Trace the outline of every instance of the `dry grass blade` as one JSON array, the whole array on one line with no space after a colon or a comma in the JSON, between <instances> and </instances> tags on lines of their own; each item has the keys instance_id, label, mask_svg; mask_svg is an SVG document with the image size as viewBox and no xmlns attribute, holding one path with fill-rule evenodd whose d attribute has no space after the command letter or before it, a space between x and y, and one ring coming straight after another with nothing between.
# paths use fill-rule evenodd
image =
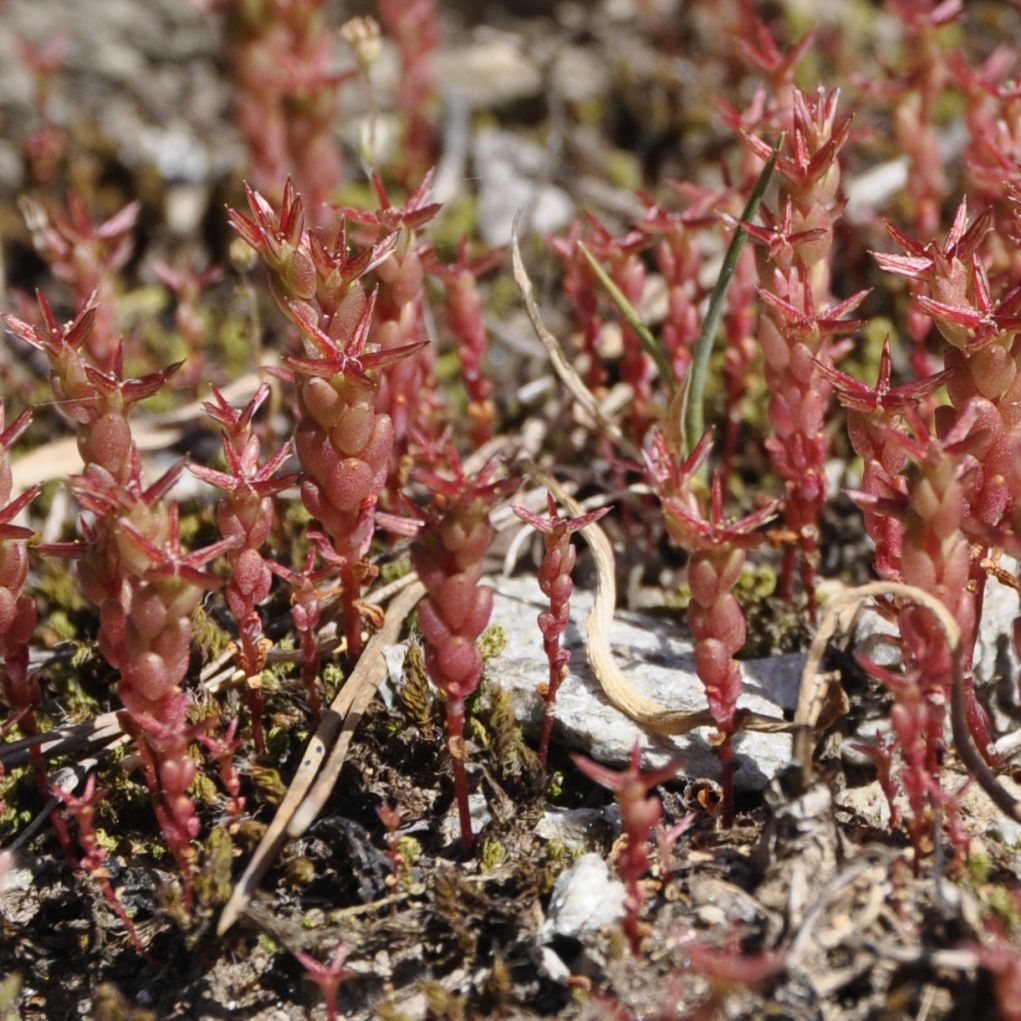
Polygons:
<instances>
[{"instance_id":1,"label":"dry grass blade","mask_svg":"<svg viewBox=\"0 0 1021 1021\"><path fill-rule=\"evenodd\" d=\"M648 732L663 735L681 735L700 727L714 727L715 723L708 709L693 713L672 709L645 695L634 687L614 659L610 643L610 634L616 603L615 556L607 535L595 522L578 531L592 552L597 571L597 580L593 605L586 622L586 653L589 664L607 700L617 709ZM737 729L776 732L784 732L790 729L790 724L783 720L739 709L737 716ZM584 510L553 477L533 466L531 473L536 481L547 487L573 515L580 516Z\"/></svg>"},{"instance_id":2,"label":"dry grass blade","mask_svg":"<svg viewBox=\"0 0 1021 1021\"><path fill-rule=\"evenodd\" d=\"M534 297L534 289L523 264L518 239L518 224L515 218L511 242L514 279L522 295L528 316L536 335L547 351L554 369L564 386L578 404L605 433L623 453L641 463L641 450L624 435L617 424L609 420L603 413L598 401L567 359L557 339L545 325Z\"/></svg>"},{"instance_id":3,"label":"dry grass blade","mask_svg":"<svg viewBox=\"0 0 1021 1021\"><path fill-rule=\"evenodd\" d=\"M417 582L407 587L395 598L386 611L384 626L368 642L357 665L326 713L316 733L309 742L298 770L252 858L235 887L218 923L217 932L221 935L231 927L245 910L265 872L288 837L300 834L313 820L327 798L340 771L355 727L386 674L383 649L397 640L404 622L424 593L423 587ZM320 775L320 770L334 741L336 745Z\"/></svg>"}]
</instances>

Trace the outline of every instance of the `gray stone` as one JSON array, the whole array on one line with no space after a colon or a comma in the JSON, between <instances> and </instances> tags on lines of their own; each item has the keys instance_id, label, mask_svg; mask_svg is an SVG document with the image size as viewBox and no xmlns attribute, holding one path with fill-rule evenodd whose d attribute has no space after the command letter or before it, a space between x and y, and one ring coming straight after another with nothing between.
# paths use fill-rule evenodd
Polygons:
<instances>
[{"instance_id":1,"label":"gray stone","mask_svg":"<svg viewBox=\"0 0 1021 1021\"><path fill-rule=\"evenodd\" d=\"M521 48L518 40L507 34L491 33L488 38L477 39L464 46L446 48L438 53L433 61L437 79L445 90L459 92L473 108L482 109L496 108L521 99L538 95L542 88L542 76L536 64Z\"/></svg>"},{"instance_id":2,"label":"gray stone","mask_svg":"<svg viewBox=\"0 0 1021 1021\"><path fill-rule=\"evenodd\" d=\"M491 822L492 817L484 794L477 792L469 795L469 811L473 833L478 834ZM445 839L450 842L460 839L461 834L458 805L454 800L442 824L441 830Z\"/></svg>"},{"instance_id":3,"label":"gray stone","mask_svg":"<svg viewBox=\"0 0 1021 1021\"><path fill-rule=\"evenodd\" d=\"M546 812L536 825L535 834L545 840L556 840L570 848L584 848L592 845L596 839L605 834L617 834L621 828L620 812L616 805L610 805L600 809L559 809Z\"/></svg>"},{"instance_id":4,"label":"gray stone","mask_svg":"<svg viewBox=\"0 0 1021 1021\"><path fill-rule=\"evenodd\" d=\"M624 915L625 887L620 881L612 878L609 867L599 854L589 852L577 859L573 865L559 876L555 882L546 918L540 933L540 943L547 943L557 936L577 938L618 922Z\"/></svg>"},{"instance_id":5,"label":"gray stone","mask_svg":"<svg viewBox=\"0 0 1021 1021\"><path fill-rule=\"evenodd\" d=\"M528 229L543 234L554 233L565 228L574 218L574 205L563 190L541 180L548 161L546 150L514 133L488 128L479 131L473 142L473 159L475 172L479 179L479 225L483 239L487 244L496 246L508 244L515 215L523 211Z\"/></svg>"}]
</instances>

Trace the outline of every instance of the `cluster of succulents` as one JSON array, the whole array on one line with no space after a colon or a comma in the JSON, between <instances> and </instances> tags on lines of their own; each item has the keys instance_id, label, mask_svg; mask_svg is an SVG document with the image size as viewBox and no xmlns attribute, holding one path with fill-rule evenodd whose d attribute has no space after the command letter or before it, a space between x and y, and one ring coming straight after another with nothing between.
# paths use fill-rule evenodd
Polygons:
<instances>
[{"instance_id":1,"label":"cluster of succulents","mask_svg":"<svg viewBox=\"0 0 1021 1021\"><path fill-rule=\"evenodd\" d=\"M24 364L1 367L12 388L0 404L0 691L7 714L0 735L23 739L63 851L90 873L140 949L144 943L112 883L96 822L103 796L95 781L51 795L42 735L56 723L46 675L30 659L39 628L32 558L72 559L110 684L103 694L128 738L165 846L179 868L185 909L194 909L201 875L202 787L220 785L219 808L234 836L257 804L252 776L288 741L272 712L328 734L333 681L353 679L385 615L377 582L385 566L415 573L424 593L416 611L427 675L444 706L447 798L456 807L464 859L476 854L472 725L486 668L480 641L492 615L493 509L522 487L515 456L525 397L502 393L491 370L490 274L504 257L469 238L441 239L443 210L432 194L438 141L432 61L441 30L434 0L379 0L380 24L360 16L333 33L325 0L207 0L220 15L251 186L237 182L224 220L235 232L234 268L175 258L152 269L174 304L154 327L189 351L189 363L153 361L146 334L124 320L143 202L121 200L103 217L75 190L57 200L49 183L65 146L47 121L25 145L26 173L39 187L20 203L45 282L35 300L15 288L3 322ZM674 182L670 194L628 196L627 213L587 212L533 251L553 264L576 388L541 407L540 467L615 489L609 529L652 558L670 544L690 592L686 621L723 779L718 825L732 827L741 809L733 784L743 720L741 656L749 629L737 592L753 556L778 563L778 598L815 626L834 462L852 462L841 479L862 513L875 575L937 599L960 628L956 646L933 610L897 595L875 605L893 626L894 663L858 657L888 697L888 728L861 747L877 766L894 828L906 817L915 874L946 831L959 858L968 852L957 812L962 790L947 783L949 705L963 697L968 735L990 771L1003 766L997 726L973 667L989 577L1021 586L999 555L1021 550L1021 91L1007 76L1013 56L998 48L977 63L949 48L942 30L964 19L962 3L891 0L881 6L903 38L903 57L874 88L807 82L798 67L828 41L807 33L786 48L750 4L735 4L733 74L750 83L744 107L722 104L718 123L732 144L715 178ZM519 504L517 516L542 534L536 577L544 601L535 635L546 657L538 772L554 783L556 697L572 666L563 638L570 622L577 538L610 510L561 517L550 495L545 516ZM616 794L626 835L616 863L627 887L624 934L637 957L656 832L662 878L686 821L666 830L655 789L681 767L642 772L638 745L623 773L577 757L578 770ZM185 458L150 478L131 417L146 400L180 405L193 396L222 438L218 454L187 464L203 496L179 496ZM375 143L362 144L366 198L347 186L355 173L335 130L345 83L360 78L370 97L370 139L379 126L373 75L384 37L395 51L398 154L378 164ZM853 107L883 111L909 170L900 203L851 217L844 200L858 145ZM242 282L273 357L235 407L215 358L211 289ZM15 451L51 404L74 436L80 463L38 542L39 484L18 490ZM1000 943L981 958L997 983L1003 1017L1017 1018L1017 952ZM221 635L230 670L222 689L200 684L196 639L204 626ZM967 138L955 173L940 160L941 107L951 96ZM349 948L343 943L328 967L298 955L325 993L332 1018ZM386 806L379 812L397 896L404 810ZM43 91L60 57L26 50ZM728 968L693 942L692 957L724 982ZM891 336L859 346L879 307ZM692 382L699 364L716 375L708 403ZM278 677L294 682L286 712L272 696ZM338 40L345 40L358 66L338 70ZM619 431L591 427L593 408L618 423ZM689 434L703 402L714 425ZM4 430L4 410L29 403ZM65 815L76 824L81 856L74 849ZM1021 656L1021 622L1010 639Z\"/></svg>"}]
</instances>

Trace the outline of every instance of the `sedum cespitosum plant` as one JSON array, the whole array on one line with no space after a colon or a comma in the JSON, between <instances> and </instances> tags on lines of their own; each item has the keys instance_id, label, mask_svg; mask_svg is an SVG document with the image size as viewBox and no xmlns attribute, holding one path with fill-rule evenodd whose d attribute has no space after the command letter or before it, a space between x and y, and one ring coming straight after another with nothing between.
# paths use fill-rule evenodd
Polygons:
<instances>
[{"instance_id":1,"label":"sedum cespitosum plant","mask_svg":"<svg viewBox=\"0 0 1021 1021\"><path fill-rule=\"evenodd\" d=\"M661 433L656 435L646 467L662 504L665 528L672 539L690 555L687 572L691 596L686 619L693 639L696 670L706 690L710 712L717 727L716 743L723 772L722 825L731 826L734 812L733 772L735 767L733 743L742 684L741 667L733 657L744 646L748 631L744 614L732 591L739 581L748 550L760 544L765 537L758 529L775 515L778 503L772 502L739 519L724 518L724 497L720 473L715 473L707 502L697 474L711 452L713 434L705 433L685 460L672 451Z\"/></svg>"},{"instance_id":2,"label":"sedum cespitosum plant","mask_svg":"<svg viewBox=\"0 0 1021 1021\"><path fill-rule=\"evenodd\" d=\"M451 452L452 479L423 471L418 477L432 492L432 504L426 511L426 520L411 548L412 562L427 592L417 614L426 643L426 667L430 678L444 695L448 746L453 769L462 845L466 854L471 851L475 841L469 805L464 732L466 700L475 692L482 678L483 658L476 642L488 624L492 610L493 589L480 583L484 559L495 533L489 515L496 499L517 485L511 480L491 481L498 463L490 460L473 479L466 476L457 455Z\"/></svg>"},{"instance_id":3,"label":"sedum cespitosum plant","mask_svg":"<svg viewBox=\"0 0 1021 1021\"><path fill-rule=\"evenodd\" d=\"M422 340L386 345L380 350L365 350L376 319L377 293L368 293L362 279L371 271L388 263L400 237L396 231L385 234L379 241L354 254L348 246L346 224L343 220L331 245L325 244L306 226L301 199L288 182L279 216L261 195L248 189L250 217L232 209L231 223L245 241L260 255L270 272L270 286L281 309L299 329L304 351L286 356L297 386L299 419L295 435L295 451L302 466L301 493L306 507L330 541L321 548L336 570L342 589L344 628L349 654L356 658L363 648L361 591L373 572L365 558L375 529L374 509L390 473L395 441L394 422L388 412L377 409L381 371L414 356L424 344Z\"/></svg>"}]
</instances>

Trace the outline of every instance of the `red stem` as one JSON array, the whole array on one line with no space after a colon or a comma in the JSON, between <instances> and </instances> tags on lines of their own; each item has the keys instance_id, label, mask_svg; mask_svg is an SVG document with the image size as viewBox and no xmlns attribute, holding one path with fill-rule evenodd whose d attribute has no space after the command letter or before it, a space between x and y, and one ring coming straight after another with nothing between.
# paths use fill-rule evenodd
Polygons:
<instances>
[{"instance_id":1,"label":"red stem","mask_svg":"<svg viewBox=\"0 0 1021 1021\"><path fill-rule=\"evenodd\" d=\"M448 746L451 754L455 787L455 797L458 808L462 844L465 855L471 855L474 845L474 838L470 814L463 734L464 722L464 703L462 699L450 698L447 703L447 718Z\"/></svg>"},{"instance_id":2,"label":"red stem","mask_svg":"<svg viewBox=\"0 0 1021 1021\"><path fill-rule=\"evenodd\" d=\"M342 588L342 601L344 628L347 644L348 658L352 661L357 660L363 650L362 629L362 616L358 604L361 587L357 564L346 560L340 571L340 577Z\"/></svg>"},{"instance_id":3,"label":"red stem","mask_svg":"<svg viewBox=\"0 0 1021 1021\"><path fill-rule=\"evenodd\" d=\"M555 640L544 642L545 649L549 662L549 674L548 687L544 699L544 719L539 748L539 759L541 767L545 772L547 765L549 748L555 716L555 707L557 692L566 671L566 666L557 661L560 651L560 641L558 636Z\"/></svg>"},{"instance_id":4,"label":"red stem","mask_svg":"<svg viewBox=\"0 0 1021 1021\"><path fill-rule=\"evenodd\" d=\"M252 738L256 754L262 756L265 752L265 742L263 722L263 707L264 703L261 686L261 678L257 679L259 683L255 687L248 682L252 679L246 677L243 693L243 700L249 712L251 718Z\"/></svg>"},{"instance_id":5,"label":"red stem","mask_svg":"<svg viewBox=\"0 0 1021 1021\"><path fill-rule=\"evenodd\" d=\"M541 768L545 771L547 767L548 755L554 720L553 707L551 703L547 701L544 710L544 716L543 727L541 735L538 755Z\"/></svg>"},{"instance_id":6,"label":"red stem","mask_svg":"<svg viewBox=\"0 0 1021 1021\"><path fill-rule=\"evenodd\" d=\"M734 797L734 775L736 768L733 756L733 739L732 734L726 733L719 747L718 753L722 768L721 787L722 792L721 811L721 825L727 829L733 827L735 812Z\"/></svg>"}]
</instances>

